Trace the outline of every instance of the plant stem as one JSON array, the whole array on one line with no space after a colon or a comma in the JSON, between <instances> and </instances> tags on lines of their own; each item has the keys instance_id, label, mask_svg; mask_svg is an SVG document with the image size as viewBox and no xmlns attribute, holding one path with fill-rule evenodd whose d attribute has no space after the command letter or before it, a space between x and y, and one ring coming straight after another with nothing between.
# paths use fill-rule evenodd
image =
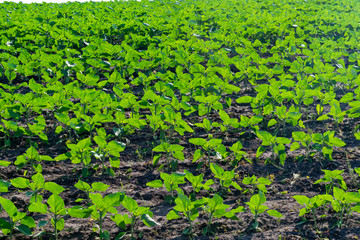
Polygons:
<instances>
[{"instance_id":1,"label":"plant stem","mask_svg":"<svg viewBox=\"0 0 360 240\"><path fill-rule=\"evenodd\" d=\"M102 240L102 212L100 212L99 222L100 234L100 240Z\"/></svg>"},{"instance_id":2,"label":"plant stem","mask_svg":"<svg viewBox=\"0 0 360 240\"><path fill-rule=\"evenodd\" d=\"M54 220L55 234L55 240L59 239L58 238L57 227L57 222L58 218L57 220L57 214L54 215Z\"/></svg>"},{"instance_id":3,"label":"plant stem","mask_svg":"<svg viewBox=\"0 0 360 240\"><path fill-rule=\"evenodd\" d=\"M211 211L209 218L208 224L207 225L206 230L204 234L205 236L210 230L210 228L213 214Z\"/></svg>"},{"instance_id":4,"label":"plant stem","mask_svg":"<svg viewBox=\"0 0 360 240\"><path fill-rule=\"evenodd\" d=\"M191 237L193 235L192 230L192 223L191 219L189 215L192 213L190 212L189 212L186 214L190 225L190 230L189 233Z\"/></svg>"},{"instance_id":5,"label":"plant stem","mask_svg":"<svg viewBox=\"0 0 360 240\"><path fill-rule=\"evenodd\" d=\"M313 207L312 210L313 215L315 230L317 231L318 230L317 226L316 217L315 209Z\"/></svg>"},{"instance_id":6,"label":"plant stem","mask_svg":"<svg viewBox=\"0 0 360 240\"><path fill-rule=\"evenodd\" d=\"M132 217L131 230L131 240L135 237L133 237L134 235L134 226L136 221L136 217L134 216Z\"/></svg>"}]
</instances>

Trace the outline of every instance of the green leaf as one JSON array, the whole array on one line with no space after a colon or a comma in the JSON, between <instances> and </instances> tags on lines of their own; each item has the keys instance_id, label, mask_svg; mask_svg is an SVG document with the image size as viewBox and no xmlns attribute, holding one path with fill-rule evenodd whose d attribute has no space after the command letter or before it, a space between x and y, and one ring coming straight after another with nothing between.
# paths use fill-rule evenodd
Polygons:
<instances>
[{"instance_id":1,"label":"green leaf","mask_svg":"<svg viewBox=\"0 0 360 240\"><path fill-rule=\"evenodd\" d=\"M65 205L64 201L63 200L59 195L53 194L52 194L47 201L47 202L50 207L50 211L55 214L60 215L64 215L65 213L64 209Z\"/></svg>"},{"instance_id":2,"label":"green leaf","mask_svg":"<svg viewBox=\"0 0 360 240\"><path fill-rule=\"evenodd\" d=\"M167 214L166 219L169 220L177 219L181 217L178 213L173 210L172 210Z\"/></svg>"},{"instance_id":3,"label":"green leaf","mask_svg":"<svg viewBox=\"0 0 360 240\"><path fill-rule=\"evenodd\" d=\"M291 139L290 139L283 137L277 137L276 140L277 143L280 144L290 144L291 143Z\"/></svg>"},{"instance_id":4,"label":"green leaf","mask_svg":"<svg viewBox=\"0 0 360 240\"><path fill-rule=\"evenodd\" d=\"M80 206L75 206L73 207L68 210L68 214L72 217L77 218L88 218L91 214L92 210L91 209L87 209Z\"/></svg>"},{"instance_id":5,"label":"green leaf","mask_svg":"<svg viewBox=\"0 0 360 240\"><path fill-rule=\"evenodd\" d=\"M251 103L253 99L253 97L249 96L242 96L244 97L240 97L235 101L240 104L245 103Z\"/></svg>"},{"instance_id":6,"label":"green leaf","mask_svg":"<svg viewBox=\"0 0 360 240\"><path fill-rule=\"evenodd\" d=\"M259 146L257 150L256 155L257 158L261 156L266 150L263 146Z\"/></svg>"},{"instance_id":7,"label":"green leaf","mask_svg":"<svg viewBox=\"0 0 360 240\"><path fill-rule=\"evenodd\" d=\"M355 136L357 140L360 140L360 132L357 132L353 135Z\"/></svg>"},{"instance_id":8,"label":"green leaf","mask_svg":"<svg viewBox=\"0 0 360 240\"><path fill-rule=\"evenodd\" d=\"M138 209L138 205L136 201L130 197L126 196L125 197L123 201L122 200L122 204L129 212L133 212Z\"/></svg>"},{"instance_id":9,"label":"green leaf","mask_svg":"<svg viewBox=\"0 0 360 240\"><path fill-rule=\"evenodd\" d=\"M62 230L63 230L65 226L65 222L64 218L62 218L58 220L56 226L57 230L61 231ZM54 227L55 227L54 219L52 218L51 217L51 222Z\"/></svg>"},{"instance_id":10,"label":"green leaf","mask_svg":"<svg viewBox=\"0 0 360 240\"><path fill-rule=\"evenodd\" d=\"M101 182L95 182L91 184L92 188L92 191L99 191L103 192L107 190L110 186Z\"/></svg>"},{"instance_id":11,"label":"green leaf","mask_svg":"<svg viewBox=\"0 0 360 240\"><path fill-rule=\"evenodd\" d=\"M12 179L10 181L13 186L17 188L22 188L20 189L28 188L29 186L30 181L27 179L20 177Z\"/></svg>"},{"instance_id":12,"label":"green leaf","mask_svg":"<svg viewBox=\"0 0 360 240\"><path fill-rule=\"evenodd\" d=\"M32 233L31 229L27 226L23 224L16 226L15 228L22 233L28 236L30 236Z\"/></svg>"},{"instance_id":13,"label":"green leaf","mask_svg":"<svg viewBox=\"0 0 360 240\"><path fill-rule=\"evenodd\" d=\"M36 224L33 218L29 216L25 216L23 219L22 217L21 224L23 224L29 227L30 228L36 228Z\"/></svg>"},{"instance_id":14,"label":"green leaf","mask_svg":"<svg viewBox=\"0 0 360 240\"><path fill-rule=\"evenodd\" d=\"M210 163L210 170L214 173L215 177L220 176L222 176L224 172L224 170L219 166L213 163Z\"/></svg>"},{"instance_id":15,"label":"green leaf","mask_svg":"<svg viewBox=\"0 0 360 240\"><path fill-rule=\"evenodd\" d=\"M275 119L271 119L268 124L267 126L270 127L278 123L277 122Z\"/></svg>"},{"instance_id":16,"label":"green leaf","mask_svg":"<svg viewBox=\"0 0 360 240\"><path fill-rule=\"evenodd\" d=\"M290 148L290 151L294 151L300 148L300 144L297 142L293 142Z\"/></svg>"},{"instance_id":17,"label":"green leaf","mask_svg":"<svg viewBox=\"0 0 360 240\"><path fill-rule=\"evenodd\" d=\"M147 214L143 214L141 217L141 220L145 223L143 224L147 225L148 227L159 226L161 225L158 223Z\"/></svg>"},{"instance_id":18,"label":"green leaf","mask_svg":"<svg viewBox=\"0 0 360 240\"><path fill-rule=\"evenodd\" d=\"M178 193L178 197L175 199L175 203L177 204L174 208L174 210L182 212L187 212L189 207L191 206L191 202L189 198L186 196L180 193Z\"/></svg>"},{"instance_id":19,"label":"green leaf","mask_svg":"<svg viewBox=\"0 0 360 240\"><path fill-rule=\"evenodd\" d=\"M18 211L15 205L11 201L0 196L0 203L5 211L6 211L11 218L15 217L18 213Z\"/></svg>"},{"instance_id":20,"label":"green leaf","mask_svg":"<svg viewBox=\"0 0 360 240\"><path fill-rule=\"evenodd\" d=\"M267 145L272 141L273 137L269 132L265 131L257 131L256 135L257 133L257 135L264 143L265 144Z\"/></svg>"},{"instance_id":21,"label":"green leaf","mask_svg":"<svg viewBox=\"0 0 360 240\"><path fill-rule=\"evenodd\" d=\"M202 146L204 146L206 144L206 140L202 138L192 138L188 140L190 141L189 142L195 145Z\"/></svg>"},{"instance_id":22,"label":"green leaf","mask_svg":"<svg viewBox=\"0 0 360 240\"><path fill-rule=\"evenodd\" d=\"M155 188L159 188L163 187L163 184L161 180L155 180L150 182L149 182L145 185L147 186Z\"/></svg>"},{"instance_id":23,"label":"green leaf","mask_svg":"<svg viewBox=\"0 0 360 240\"><path fill-rule=\"evenodd\" d=\"M271 216L278 218L280 218L284 216L279 212L276 210L268 210L267 213Z\"/></svg>"},{"instance_id":24,"label":"green leaf","mask_svg":"<svg viewBox=\"0 0 360 240\"><path fill-rule=\"evenodd\" d=\"M6 167L10 165L11 163L12 162L0 160L0 166L2 166Z\"/></svg>"},{"instance_id":25,"label":"green leaf","mask_svg":"<svg viewBox=\"0 0 360 240\"><path fill-rule=\"evenodd\" d=\"M193 157L193 161L191 162L194 162L201 158L203 155L202 151L200 150L202 149L198 149L194 152Z\"/></svg>"},{"instance_id":26,"label":"green leaf","mask_svg":"<svg viewBox=\"0 0 360 240\"><path fill-rule=\"evenodd\" d=\"M320 116L318 119L317 117L317 121L321 121L329 119L329 116L327 115L324 115Z\"/></svg>"},{"instance_id":27,"label":"green leaf","mask_svg":"<svg viewBox=\"0 0 360 240\"><path fill-rule=\"evenodd\" d=\"M1 218L0 219L0 229L12 229L12 225L8 222Z\"/></svg>"},{"instance_id":28,"label":"green leaf","mask_svg":"<svg viewBox=\"0 0 360 240\"><path fill-rule=\"evenodd\" d=\"M80 180L74 185L74 186L80 190L88 192L86 191L90 191L91 187L89 184Z\"/></svg>"},{"instance_id":29,"label":"green leaf","mask_svg":"<svg viewBox=\"0 0 360 240\"><path fill-rule=\"evenodd\" d=\"M45 189L54 194L58 194L57 195L64 191L65 189L61 186L56 183L52 182L46 182L44 186Z\"/></svg>"},{"instance_id":30,"label":"green leaf","mask_svg":"<svg viewBox=\"0 0 360 240\"><path fill-rule=\"evenodd\" d=\"M338 147L343 147L347 144L344 142L340 139L336 137L334 137L331 139L331 143L335 146Z\"/></svg>"},{"instance_id":31,"label":"green leaf","mask_svg":"<svg viewBox=\"0 0 360 240\"><path fill-rule=\"evenodd\" d=\"M34 203L30 204L29 209L28 207L29 212L36 212L44 214L48 213L47 212L47 208L46 204L44 204L40 202L32 202Z\"/></svg>"},{"instance_id":32,"label":"green leaf","mask_svg":"<svg viewBox=\"0 0 360 240\"><path fill-rule=\"evenodd\" d=\"M8 188L11 184L12 183L2 180L0 180L0 193L3 192L8 192Z\"/></svg>"}]
</instances>

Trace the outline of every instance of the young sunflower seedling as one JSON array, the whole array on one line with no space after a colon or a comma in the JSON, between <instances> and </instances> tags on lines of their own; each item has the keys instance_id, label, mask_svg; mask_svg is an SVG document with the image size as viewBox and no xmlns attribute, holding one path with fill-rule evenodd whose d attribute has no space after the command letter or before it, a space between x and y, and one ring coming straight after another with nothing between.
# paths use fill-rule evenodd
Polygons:
<instances>
[{"instance_id":1,"label":"young sunflower seedling","mask_svg":"<svg viewBox=\"0 0 360 240\"><path fill-rule=\"evenodd\" d=\"M99 230L99 234L100 240L105 239L105 240L109 240L110 236L108 231L103 231L103 222L106 217L107 213L117 214L117 210L116 210L115 206L119 206L120 204L123 200L125 195L120 192L116 192L118 193L109 194L103 197L100 193L90 193L89 196L92 202L92 205L88 209L92 210L91 217L96 220L97 220L97 226L93 228L93 232Z\"/></svg>"},{"instance_id":2,"label":"young sunflower seedling","mask_svg":"<svg viewBox=\"0 0 360 240\"><path fill-rule=\"evenodd\" d=\"M344 170L332 170L334 171L328 170L321 170L325 173L324 177L314 182L314 184L325 183L326 190L326 194L332 194L332 190L335 185L338 184L342 189L346 191L347 189L347 187L343 177L342 176Z\"/></svg>"},{"instance_id":3,"label":"young sunflower seedling","mask_svg":"<svg viewBox=\"0 0 360 240\"><path fill-rule=\"evenodd\" d=\"M149 207L143 207L139 206L135 200L130 197L126 196L125 196L121 203L125 209L129 211L130 212L130 216L127 214L122 215L120 214L116 214L111 217L111 218L116 224L118 226L125 230L126 229L126 225L130 224L131 225L131 229L130 231L131 235L131 239L135 239L134 235L136 223L140 220L148 227L159 226L160 224L155 221L152 217L153 217L153 213L151 212ZM119 239L125 235L125 232L121 232L120 234L119 232L117 239Z\"/></svg>"},{"instance_id":4,"label":"young sunflower seedling","mask_svg":"<svg viewBox=\"0 0 360 240\"><path fill-rule=\"evenodd\" d=\"M266 211L268 215L278 218L280 218L284 216L276 210L268 210L269 208L265 205L263 204L266 202L266 198L263 192L261 191L259 191L259 193L252 196L249 202L246 202L246 203L249 207L254 217L254 221L252 225L253 229L258 229L259 227L258 216Z\"/></svg>"},{"instance_id":5,"label":"young sunflower seedling","mask_svg":"<svg viewBox=\"0 0 360 240\"><path fill-rule=\"evenodd\" d=\"M20 177L10 180L11 184L15 187L17 188L24 189L30 188L31 190L26 192L26 196L31 197L30 202L30 204L36 202L41 202L43 198L40 194L45 190L46 190L54 194L59 194L65 190L63 187L53 182L45 182L43 175L41 173L37 173L31 177L32 182L25 178Z\"/></svg>"},{"instance_id":6,"label":"young sunflower seedling","mask_svg":"<svg viewBox=\"0 0 360 240\"><path fill-rule=\"evenodd\" d=\"M271 152L271 156L269 160L271 163L275 165L274 160L275 160L275 156L278 155L281 165L284 165L286 158L285 144L287 144L291 143L291 140L287 138L283 137L277 137L266 131L259 131L258 130L257 135L262 141L262 145L257 149L256 157L258 157L262 155L266 150L266 148L270 148Z\"/></svg>"},{"instance_id":7,"label":"young sunflower seedling","mask_svg":"<svg viewBox=\"0 0 360 240\"><path fill-rule=\"evenodd\" d=\"M224 169L217 165L213 163L210 164L210 169L214 175L215 178L219 179L220 186L219 193L221 195L225 194L226 189L227 191L231 192L229 188L231 186L240 191L244 190L241 188L237 182L236 182L232 180L236 177L235 176L234 170L230 171L225 171Z\"/></svg>"},{"instance_id":8,"label":"young sunflower seedling","mask_svg":"<svg viewBox=\"0 0 360 240\"><path fill-rule=\"evenodd\" d=\"M208 220L207 225L203 230L203 234L206 235L214 233L211 230L211 225L213 218L220 218L224 217L229 218L234 220L238 220L238 219L235 214L241 212L245 211L245 208L242 206L239 207L228 211L227 210L230 206L223 203L223 199L218 195L216 194L211 198L204 198L205 204L204 208L205 212L207 212L208 216Z\"/></svg>"},{"instance_id":9,"label":"young sunflower seedling","mask_svg":"<svg viewBox=\"0 0 360 240\"><path fill-rule=\"evenodd\" d=\"M20 169L27 165L28 164L30 164L31 167L30 172L31 176L33 174L33 170L40 173L42 172L42 166L40 162L44 160L45 161L52 161L54 160L50 157L46 155L40 155L36 149L32 146L30 148L29 147L25 153L25 154L18 156L14 164Z\"/></svg>"},{"instance_id":10,"label":"young sunflower seedling","mask_svg":"<svg viewBox=\"0 0 360 240\"><path fill-rule=\"evenodd\" d=\"M35 228L36 226L34 219L32 217L26 216L26 212L19 212L15 205L11 201L0 196L0 204L1 206L9 216L9 221L4 220L6 219L0 218L0 228L2 232L5 236L9 234L9 239L12 240L13 238L13 233L14 229L15 229L28 236L32 234L31 228Z\"/></svg>"},{"instance_id":11,"label":"young sunflower seedling","mask_svg":"<svg viewBox=\"0 0 360 240\"><path fill-rule=\"evenodd\" d=\"M262 177L258 178L254 175L250 177L245 177L242 182L243 184L247 185L251 185L252 187L252 189L250 189L252 195L253 194L254 194L256 188L260 191L264 192L262 193L267 193L266 185L270 185L272 183L269 179L265 178ZM248 189L244 191L246 192L250 190Z\"/></svg>"},{"instance_id":12,"label":"young sunflower seedling","mask_svg":"<svg viewBox=\"0 0 360 240\"><path fill-rule=\"evenodd\" d=\"M179 193L177 198L175 200L176 206L167 214L166 219L169 220L177 219L182 217L182 215L185 217L189 224L189 228L185 229L182 234L189 235L191 239L193 236L193 223L199 215L198 208L202 207L204 205L204 201L203 199L194 201L192 201L186 196L180 193Z\"/></svg>"},{"instance_id":13,"label":"young sunflower seedling","mask_svg":"<svg viewBox=\"0 0 360 240\"><path fill-rule=\"evenodd\" d=\"M174 193L177 192L178 194L181 193L183 194L183 189L179 188L179 184L184 184L185 182L185 177L186 173L173 173L170 175L166 173L161 173L160 176L162 180L158 179L147 183L146 185L150 187L156 188L160 188L164 186L169 193L171 194L165 197L165 201L170 202L168 203L173 204L175 198Z\"/></svg>"},{"instance_id":14,"label":"young sunflower seedling","mask_svg":"<svg viewBox=\"0 0 360 240\"><path fill-rule=\"evenodd\" d=\"M310 213L311 212L313 218L315 230L318 230L317 220L317 216L316 212L320 207L325 206L325 205L333 200L332 196L327 194L323 194L325 195L317 195L311 198L306 197L308 196L300 195L296 195L292 197L300 204L304 206L305 207L300 210L299 215L300 217L304 216L306 213Z\"/></svg>"},{"instance_id":15,"label":"young sunflower seedling","mask_svg":"<svg viewBox=\"0 0 360 240\"><path fill-rule=\"evenodd\" d=\"M50 213L51 217L51 224L53 225L54 229L54 234L55 240L57 240L58 239L59 231L63 230L65 226L65 221L63 217L63 216L67 214L67 209L65 208L65 204L63 200L60 196L56 194L52 194L48 199L47 201L47 205L40 202L34 202L28 207L29 212L36 212L44 214ZM48 206L50 207L48 210ZM47 222L43 224L45 225Z\"/></svg>"},{"instance_id":16,"label":"young sunflower seedling","mask_svg":"<svg viewBox=\"0 0 360 240\"><path fill-rule=\"evenodd\" d=\"M331 202L331 204L334 210L338 214L339 218L337 225L340 229L344 223L345 218L349 218L353 211L360 213L360 193L358 192L346 192L342 189L337 187L333 187L333 199Z\"/></svg>"},{"instance_id":17,"label":"young sunflower seedling","mask_svg":"<svg viewBox=\"0 0 360 240\"><path fill-rule=\"evenodd\" d=\"M95 182L91 184L91 186L87 183L80 180L74 185L77 189L84 191L86 193L87 199L85 199L79 198L74 201L77 202L86 201L87 204L91 203L90 202L89 194L92 193L94 193L96 191L103 192L107 190L110 186L105 184L101 182Z\"/></svg>"},{"instance_id":18,"label":"young sunflower seedling","mask_svg":"<svg viewBox=\"0 0 360 240\"><path fill-rule=\"evenodd\" d=\"M214 182L212 179L208 180L204 183L203 184L204 179L203 178L203 174L197 175L199 176L194 176L192 173L186 170L185 171L185 178L192 184L193 190L191 194L190 195L191 200L194 201L196 198L196 193L197 193L202 189L208 191L213 189L210 186L214 184Z\"/></svg>"}]
</instances>

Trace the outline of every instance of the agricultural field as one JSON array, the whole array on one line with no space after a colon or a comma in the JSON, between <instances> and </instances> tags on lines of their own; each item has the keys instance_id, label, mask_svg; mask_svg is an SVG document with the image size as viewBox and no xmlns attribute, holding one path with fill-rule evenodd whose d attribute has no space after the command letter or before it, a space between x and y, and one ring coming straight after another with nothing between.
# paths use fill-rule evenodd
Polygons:
<instances>
[{"instance_id":1,"label":"agricultural field","mask_svg":"<svg viewBox=\"0 0 360 240\"><path fill-rule=\"evenodd\" d=\"M360 5L355 0L152 0L53 4L27 4L6 2L0 4L0 239L297 239L358 239L360 235L360 151Z\"/></svg>"}]
</instances>

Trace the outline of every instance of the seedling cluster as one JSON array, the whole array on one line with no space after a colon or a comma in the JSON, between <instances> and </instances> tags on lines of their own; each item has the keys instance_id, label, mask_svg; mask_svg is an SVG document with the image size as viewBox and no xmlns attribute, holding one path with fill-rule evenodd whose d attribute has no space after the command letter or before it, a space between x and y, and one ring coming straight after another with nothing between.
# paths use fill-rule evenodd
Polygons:
<instances>
[{"instance_id":1,"label":"seedling cluster","mask_svg":"<svg viewBox=\"0 0 360 240\"><path fill-rule=\"evenodd\" d=\"M122 1L55 4L51 3L29 4L6 2L0 4L0 239L71 239L77 233L73 228L74 221L88 225L81 233L92 239L149 239L154 236L163 239L182 234L192 239L200 237L213 238L226 234L238 237L250 235L265 239L264 231L303 238L336 238L343 227L349 232L359 227L360 200L359 179L360 101L359 4L352 0L312 0L304 1L282 0L187 0ZM276 232L282 224L288 225L280 229L292 229L287 232ZM331 236L325 236L330 230L339 231Z\"/></svg>"}]
</instances>

